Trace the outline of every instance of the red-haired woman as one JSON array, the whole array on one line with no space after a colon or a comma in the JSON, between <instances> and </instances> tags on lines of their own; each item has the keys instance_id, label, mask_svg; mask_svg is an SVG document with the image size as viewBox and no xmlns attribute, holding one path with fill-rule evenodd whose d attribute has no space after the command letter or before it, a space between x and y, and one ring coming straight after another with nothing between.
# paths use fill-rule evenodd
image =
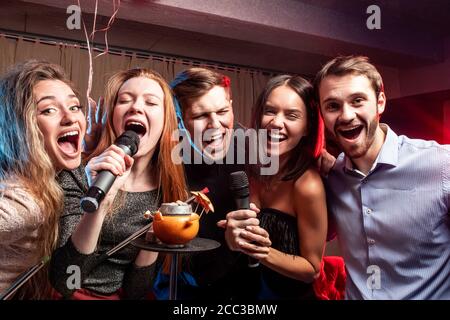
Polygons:
<instances>
[{"instance_id":1,"label":"red-haired woman","mask_svg":"<svg viewBox=\"0 0 450 320\"><path fill-rule=\"evenodd\" d=\"M168 202L186 199L186 186L183 167L171 159L171 152L177 142L172 140L171 136L177 125L170 89L164 79L156 72L146 69L132 69L116 73L110 79L106 88L105 98L108 120L97 147L88 159L87 165L76 170L63 172L59 177L66 196L64 213L61 217L59 247L52 258L50 278L56 290L66 298L81 299L141 299L151 292L157 253L140 250L129 246L108 258L102 258L102 254L148 223L142 215L147 210L156 210L162 202ZM85 214L80 207L80 199L84 194L88 185L100 170L109 170L118 177L96 212ZM133 130L139 134L140 140L138 151L133 158L111 143L126 130ZM76 273L67 273L67 268L71 265L79 268L81 272L81 289L76 289L76 283L72 276Z\"/></svg>"}]
</instances>

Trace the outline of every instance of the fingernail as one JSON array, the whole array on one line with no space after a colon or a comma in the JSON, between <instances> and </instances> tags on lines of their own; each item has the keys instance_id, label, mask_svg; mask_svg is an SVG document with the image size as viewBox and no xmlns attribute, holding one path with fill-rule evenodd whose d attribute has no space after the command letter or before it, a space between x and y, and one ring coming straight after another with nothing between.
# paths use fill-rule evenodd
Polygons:
<instances>
[{"instance_id":1,"label":"fingernail","mask_svg":"<svg viewBox=\"0 0 450 320\"><path fill-rule=\"evenodd\" d=\"M242 236L243 235L247 235L247 232L245 231L241 231Z\"/></svg>"}]
</instances>

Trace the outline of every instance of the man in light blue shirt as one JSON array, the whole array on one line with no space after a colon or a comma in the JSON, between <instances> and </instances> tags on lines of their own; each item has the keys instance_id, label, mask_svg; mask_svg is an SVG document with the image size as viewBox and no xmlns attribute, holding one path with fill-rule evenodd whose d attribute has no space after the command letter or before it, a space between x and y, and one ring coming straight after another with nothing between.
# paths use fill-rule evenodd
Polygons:
<instances>
[{"instance_id":1,"label":"man in light blue shirt","mask_svg":"<svg viewBox=\"0 0 450 320\"><path fill-rule=\"evenodd\" d=\"M328 204L334 226L346 265L347 276L346 299L450 299L450 146L430 141L418 140L396 135L388 126L378 123L386 103L381 76L373 65L364 57L339 57L327 63L316 76L315 87L326 129L344 152L337 159L326 180Z\"/></svg>"}]
</instances>

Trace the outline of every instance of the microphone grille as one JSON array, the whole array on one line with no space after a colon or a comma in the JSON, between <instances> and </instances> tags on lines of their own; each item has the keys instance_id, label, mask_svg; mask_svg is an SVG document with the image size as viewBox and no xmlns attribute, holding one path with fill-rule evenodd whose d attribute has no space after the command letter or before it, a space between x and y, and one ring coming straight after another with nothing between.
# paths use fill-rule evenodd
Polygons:
<instances>
[{"instance_id":1,"label":"microphone grille","mask_svg":"<svg viewBox=\"0 0 450 320\"><path fill-rule=\"evenodd\" d=\"M129 130L127 130L121 135L116 139L115 144L118 145L122 145L127 146L130 148L131 152L130 156L133 156L138 150L139 143L140 139L138 134L136 132Z\"/></svg>"},{"instance_id":2,"label":"microphone grille","mask_svg":"<svg viewBox=\"0 0 450 320\"><path fill-rule=\"evenodd\" d=\"M238 171L230 174L230 190L234 192L236 195L240 196L244 196L244 197L249 195L249 183L248 178L245 172L243 171Z\"/></svg>"}]
</instances>

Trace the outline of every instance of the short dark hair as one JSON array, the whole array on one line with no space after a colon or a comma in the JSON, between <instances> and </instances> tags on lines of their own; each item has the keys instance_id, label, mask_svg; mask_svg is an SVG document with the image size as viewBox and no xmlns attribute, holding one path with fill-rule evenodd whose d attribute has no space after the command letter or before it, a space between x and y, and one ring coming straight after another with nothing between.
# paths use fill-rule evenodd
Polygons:
<instances>
[{"instance_id":1,"label":"short dark hair","mask_svg":"<svg viewBox=\"0 0 450 320\"><path fill-rule=\"evenodd\" d=\"M231 99L231 94L230 79L226 76L213 70L199 67L192 67L178 74L177 76L171 84L174 95L181 105L182 113L186 110L193 101L203 96L215 86L219 86L224 87L228 95L228 98Z\"/></svg>"}]
</instances>

